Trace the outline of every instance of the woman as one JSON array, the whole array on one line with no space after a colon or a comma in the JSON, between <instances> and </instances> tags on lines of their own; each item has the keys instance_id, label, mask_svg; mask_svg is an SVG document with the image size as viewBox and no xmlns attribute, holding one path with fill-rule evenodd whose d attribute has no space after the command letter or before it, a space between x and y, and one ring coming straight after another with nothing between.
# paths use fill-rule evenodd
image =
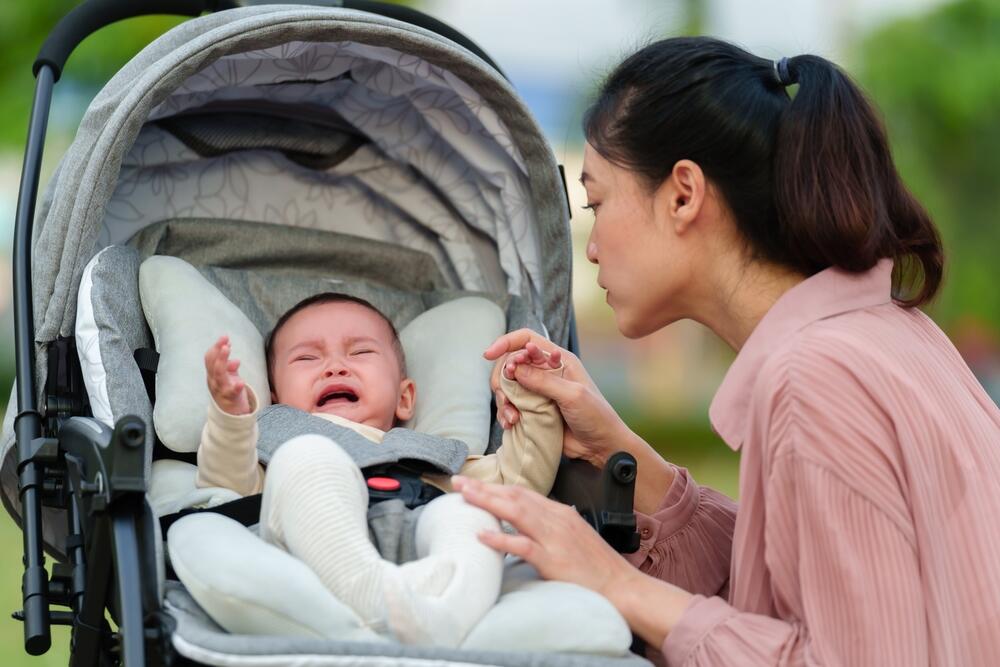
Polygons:
<instances>
[{"instance_id":1,"label":"woman","mask_svg":"<svg viewBox=\"0 0 1000 667\"><path fill-rule=\"evenodd\" d=\"M585 585L607 596L640 636L672 665L842 664L847 665L993 665L1000 655L1000 414L942 332L916 308L936 295L942 276L942 246L931 220L899 181L879 119L858 89L833 64L812 55L770 62L715 39L687 38L657 42L630 57L612 73L585 119L586 150L582 180L596 221L586 249L624 336L641 337L684 317L704 323L739 353L710 407L711 423L727 444L741 453L739 508L661 458L617 417L574 356L567 352L563 379L516 367L518 382L557 401L567 425L563 451L599 466L616 450L631 451L640 463L635 502L643 545L629 563L605 545L573 511L526 491L458 480L465 498L515 525L520 535L482 534L484 543L526 558L546 577ZM533 333L521 330L498 339L485 353L490 360L513 353L515 362L558 349ZM518 418L500 396L497 402L503 424Z\"/></svg>"}]
</instances>

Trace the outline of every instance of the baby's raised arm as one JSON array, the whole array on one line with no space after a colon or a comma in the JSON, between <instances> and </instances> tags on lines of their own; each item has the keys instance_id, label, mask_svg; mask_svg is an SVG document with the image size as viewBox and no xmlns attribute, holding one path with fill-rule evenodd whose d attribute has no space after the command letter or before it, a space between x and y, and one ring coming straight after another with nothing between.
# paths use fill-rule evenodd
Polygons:
<instances>
[{"instance_id":1,"label":"baby's raised arm","mask_svg":"<svg viewBox=\"0 0 1000 667\"><path fill-rule=\"evenodd\" d=\"M562 355L557 351L549 354L530 342L524 349L510 354L503 368L501 386L511 402L521 412L522 418L503 434L502 444L495 453L483 456L470 456L461 470L462 475L489 482L525 486L544 494L549 494L561 456L563 435L563 420L554 402L523 387L514 377L517 366L531 366L556 374L562 374ZM444 484L438 480L446 490L450 490L450 481Z\"/></svg>"},{"instance_id":2,"label":"baby's raised arm","mask_svg":"<svg viewBox=\"0 0 1000 667\"><path fill-rule=\"evenodd\" d=\"M256 450L257 426L254 414L256 402L250 389L238 373L239 361L229 358L231 350L228 337L222 336L205 354L206 380L214 404L208 406L206 421L197 455L198 464L197 485L201 487L221 487L230 489L242 495L249 495L261 492L263 485L263 470L259 464Z\"/></svg>"},{"instance_id":3,"label":"baby's raised arm","mask_svg":"<svg viewBox=\"0 0 1000 667\"><path fill-rule=\"evenodd\" d=\"M238 370L240 364L238 360L229 358L231 350L228 337L223 335L216 342L205 354L205 364L208 389L217 406L225 413L233 415L242 415L251 413L251 408L245 382L239 375Z\"/></svg>"}]
</instances>

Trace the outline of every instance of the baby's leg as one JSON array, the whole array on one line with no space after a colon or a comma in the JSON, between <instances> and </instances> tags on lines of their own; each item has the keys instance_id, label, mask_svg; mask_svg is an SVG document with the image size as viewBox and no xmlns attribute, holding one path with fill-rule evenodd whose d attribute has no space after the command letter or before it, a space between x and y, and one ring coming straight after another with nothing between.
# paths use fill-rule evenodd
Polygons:
<instances>
[{"instance_id":1,"label":"baby's leg","mask_svg":"<svg viewBox=\"0 0 1000 667\"><path fill-rule=\"evenodd\" d=\"M447 646L457 646L495 603L500 592L503 563L502 555L481 543L476 536L480 530L499 530L498 520L485 511L467 504L459 494L447 494L429 503L419 518L416 529L417 559L399 567L400 580L387 579L386 596L390 623L399 638L408 643L430 643Z\"/></svg>"},{"instance_id":2,"label":"baby's leg","mask_svg":"<svg viewBox=\"0 0 1000 667\"><path fill-rule=\"evenodd\" d=\"M367 626L380 633L392 634L405 643L457 646L499 596L502 557L475 538L479 530L498 528L496 520L484 511L465 504L460 495L451 493L428 504L418 521L416 538L419 560L399 566L383 559L369 539L367 520L368 493L363 477L355 462L334 442L319 435L305 435L287 441L269 462L262 502L260 536L305 562L336 597L353 609Z\"/></svg>"},{"instance_id":3,"label":"baby's leg","mask_svg":"<svg viewBox=\"0 0 1000 667\"><path fill-rule=\"evenodd\" d=\"M383 561L369 538L367 523L368 494L363 476L354 461L332 440L318 435L303 435L288 441L278 450L268 466L262 502L260 532L263 539L284 549L307 564L335 596L354 610L369 627L382 634L388 631L383 593L386 571L395 569L396 565Z\"/></svg>"}]
</instances>

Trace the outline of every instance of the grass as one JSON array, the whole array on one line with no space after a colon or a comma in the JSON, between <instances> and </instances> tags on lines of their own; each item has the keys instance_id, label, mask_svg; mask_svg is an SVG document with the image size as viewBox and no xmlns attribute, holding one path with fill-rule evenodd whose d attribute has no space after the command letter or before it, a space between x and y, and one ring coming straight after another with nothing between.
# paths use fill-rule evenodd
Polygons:
<instances>
[{"instance_id":1,"label":"grass","mask_svg":"<svg viewBox=\"0 0 1000 667\"><path fill-rule=\"evenodd\" d=\"M4 667L45 667L61 665L65 666L68 662L70 633L66 626L52 626L52 648L42 656L29 656L24 651L23 624L11 618L10 613L22 608L21 593L21 579L23 572L22 559L22 535L20 530L9 516L1 516L0 521L0 664Z\"/></svg>"}]
</instances>

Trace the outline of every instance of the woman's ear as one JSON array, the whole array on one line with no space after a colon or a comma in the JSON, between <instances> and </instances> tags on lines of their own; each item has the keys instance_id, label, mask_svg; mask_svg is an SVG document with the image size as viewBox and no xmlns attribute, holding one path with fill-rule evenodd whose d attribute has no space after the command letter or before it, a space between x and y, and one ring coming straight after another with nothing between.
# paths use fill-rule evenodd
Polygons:
<instances>
[{"instance_id":1,"label":"woman's ear","mask_svg":"<svg viewBox=\"0 0 1000 667\"><path fill-rule=\"evenodd\" d=\"M705 200L706 186L704 174L698 164L687 159L676 162L671 173L655 194L657 207L667 219L677 234L684 234L698 218Z\"/></svg>"},{"instance_id":2,"label":"woman's ear","mask_svg":"<svg viewBox=\"0 0 1000 667\"><path fill-rule=\"evenodd\" d=\"M416 389L415 382L409 378L404 378L400 384L399 400L398 401L395 415L398 421L407 421L413 417L415 410Z\"/></svg>"}]
</instances>

